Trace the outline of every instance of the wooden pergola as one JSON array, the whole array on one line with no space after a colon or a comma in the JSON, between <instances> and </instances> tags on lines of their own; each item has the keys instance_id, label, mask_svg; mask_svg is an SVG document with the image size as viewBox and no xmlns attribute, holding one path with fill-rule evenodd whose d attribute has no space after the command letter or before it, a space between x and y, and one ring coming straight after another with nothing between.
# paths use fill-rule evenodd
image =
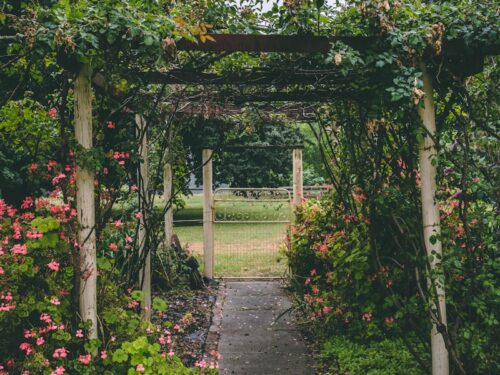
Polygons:
<instances>
[{"instance_id":1,"label":"wooden pergola","mask_svg":"<svg viewBox=\"0 0 500 375\"><path fill-rule=\"evenodd\" d=\"M313 86L307 91L276 90L271 92L263 90L248 95L234 96L229 101L224 91L213 95L219 102L216 113L222 113L228 109L236 112L241 104L249 102L315 102L328 101L335 97L348 98L361 101L387 78L379 72L363 72L353 75L343 76L337 68L312 70L291 68L281 69L251 69L236 73L226 74L206 73L209 63L197 69L178 67L168 71L133 72L146 83L153 83L201 86L205 85L218 86L244 85L253 86L277 85L281 88L299 84ZM296 55L327 54L333 42L340 42L358 51L383 50L383 40L373 37L331 37L284 35L211 34L213 41L208 40L204 43L196 43L183 39L176 44L179 51L199 51L217 55L212 62L236 52L298 54ZM419 154L422 185L421 191L424 239L427 253L440 255L442 251L439 239L432 245L430 238L440 233L440 220L438 207L435 201L437 167L433 162L436 152L434 137L436 130L436 120L433 98L433 79L423 61L420 65L424 86L424 107L420 107L418 111L427 134L419 146ZM96 252L94 192L94 172L83 167L76 167L77 202L82 272L92 271L87 280L82 282L80 303L82 320L90 319L97 327L96 296ZM94 75L86 64L80 71L75 84L75 137L80 146L88 150L92 148L92 82L101 88L105 87L102 76ZM500 53L500 43L493 46L467 46L464 41L459 40L444 44L440 59L463 77L482 71L484 56ZM433 375L448 375L448 355L443 338L434 324L432 333ZM148 254L140 279L145 296L143 307L145 317L150 317L151 299L151 257L144 247L144 218L142 218L139 236L141 251ZM140 186L143 196L147 196L147 141L144 136L140 143L142 179ZM207 205L211 195L211 176L207 168L204 172L205 199L204 221L210 222L211 209ZM165 200L172 197L172 167L166 164L164 172ZM446 310L444 286L438 286L438 309L446 326ZM172 232L172 210L168 210L165 217L165 232L168 239ZM371 84L370 88L364 91L350 84L357 80L363 80ZM135 119L139 128L145 128L145 117L138 113ZM205 166L210 164L211 150L205 150L203 159ZM205 244L206 261L211 262L210 244ZM208 262L205 268L205 276L212 277L212 267ZM435 256L430 267L436 267L438 261ZM199 92L197 100L203 100L203 94ZM96 337L96 329L92 329L91 337ZM191 113L196 113L196 106L191 106ZM196 91L191 100L196 101Z\"/></svg>"}]
</instances>

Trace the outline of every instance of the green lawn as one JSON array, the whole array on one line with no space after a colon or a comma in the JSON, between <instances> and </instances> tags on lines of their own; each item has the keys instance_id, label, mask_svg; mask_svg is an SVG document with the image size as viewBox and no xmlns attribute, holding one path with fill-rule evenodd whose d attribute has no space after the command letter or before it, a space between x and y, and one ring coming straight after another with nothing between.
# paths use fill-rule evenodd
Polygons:
<instances>
[{"instance_id":1,"label":"green lawn","mask_svg":"<svg viewBox=\"0 0 500 375\"><path fill-rule=\"evenodd\" d=\"M282 276L286 268L285 261L279 254L279 249L283 242L289 224L283 223L261 222L248 222L246 221L281 220L289 218L288 205L281 202L277 203L261 202L217 202L216 207L216 219L221 220L228 220L233 222L215 224L215 272L217 276L236 277L257 277ZM203 253L203 228L201 223L186 223L181 220L202 220L203 204L201 193L186 199L186 208L174 211L174 231L179 237L182 244L188 246L201 260Z\"/></svg>"}]
</instances>

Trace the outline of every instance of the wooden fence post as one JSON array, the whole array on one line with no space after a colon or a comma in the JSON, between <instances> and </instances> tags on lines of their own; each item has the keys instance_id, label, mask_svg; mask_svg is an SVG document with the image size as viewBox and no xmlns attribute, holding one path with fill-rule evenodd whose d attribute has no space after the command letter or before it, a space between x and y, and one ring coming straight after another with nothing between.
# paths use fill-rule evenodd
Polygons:
<instances>
[{"instance_id":1,"label":"wooden fence post","mask_svg":"<svg viewBox=\"0 0 500 375\"><path fill-rule=\"evenodd\" d=\"M436 200L436 175L437 171L436 164L436 150L434 138L436 134L435 113L433 97L433 93L432 80L426 68L425 64L421 63L421 69L423 74L424 90L424 107L419 107L419 114L426 132L425 136L419 146L419 150L421 185L422 215L423 221L423 232L427 256L433 256L430 264L431 270L439 270L440 266L442 251L442 245L439 238L440 234L440 220L439 209ZM449 375L449 365L448 352L445 346L443 336L438 332L435 324L433 324L431 335L432 359L432 375ZM436 285L436 291L438 299L438 305L432 308L439 309L443 325L447 325L444 280L444 274L442 279ZM431 241L431 237L435 239Z\"/></svg>"},{"instance_id":2,"label":"wooden fence post","mask_svg":"<svg viewBox=\"0 0 500 375\"><path fill-rule=\"evenodd\" d=\"M214 235L213 212L213 183L212 160L213 151L210 149L203 149L202 153L203 173L203 190L204 194L203 217L203 230L204 236L203 240L204 246L204 276L210 279L212 279L214 275Z\"/></svg>"},{"instance_id":3,"label":"wooden fence post","mask_svg":"<svg viewBox=\"0 0 500 375\"><path fill-rule=\"evenodd\" d=\"M302 153L302 149L297 148L293 150L293 203L294 207L300 206L302 204L303 196L303 172Z\"/></svg>"},{"instance_id":4,"label":"wooden fence post","mask_svg":"<svg viewBox=\"0 0 500 375\"><path fill-rule=\"evenodd\" d=\"M167 161L164 166L163 182L164 186L164 197L165 205L168 205L170 200L172 199L173 185L173 174L171 162ZM164 219L165 229L165 244L168 246L170 243L173 233L173 205L170 201L171 206L165 213Z\"/></svg>"},{"instance_id":5,"label":"wooden fence post","mask_svg":"<svg viewBox=\"0 0 500 375\"><path fill-rule=\"evenodd\" d=\"M87 336L92 339L97 338L97 292L96 287L97 277L95 220L94 173L91 169L77 165L76 170L76 199L78 227L78 240L80 255L80 271L79 304L81 319L85 321L89 320L93 323ZM85 151L91 150L93 146L92 131L92 102L91 79L91 68L87 65L83 65L79 72L74 85L74 106L75 128L75 138L77 142Z\"/></svg>"},{"instance_id":6,"label":"wooden fence post","mask_svg":"<svg viewBox=\"0 0 500 375\"><path fill-rule=\"evenodd\" d=\"M147 226L147 212L149 192L148 159L148 147L147 142L146 123L145 119L141 114L136 114L136 123L138 127L139 145L139 154L142 160L140 164L140 171L138 180L140 193L139 198L139 210L142 214L140 219L140 223L138 235L140 255L142 259L146 251L148 252L144 261L144 265L139 275L139 280L144 296L142 303L142 314L144 319L151 320L151 254L146 247L147 241L146 224Z\"/></svg>"}]
</instances>

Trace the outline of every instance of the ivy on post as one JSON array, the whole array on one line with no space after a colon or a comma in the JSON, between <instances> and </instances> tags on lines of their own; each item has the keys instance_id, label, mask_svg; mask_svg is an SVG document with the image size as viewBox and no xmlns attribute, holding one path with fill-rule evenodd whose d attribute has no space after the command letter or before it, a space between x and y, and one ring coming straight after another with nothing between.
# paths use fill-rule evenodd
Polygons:
<instances>
[{"instance_id":1,"label":"ivy on post","mask_svg":"<svg viewBox=\"0 0 500 375\"><path fill-rule=\"evenodd\" d=\"M438 330L436 319L446 328L447 324L444 279L440 265L442 254L442 245L439 237L441 231L439 209L435 198L436 194L437 154L434 138L436 134L435 111L434 105L432 79L424 63L420 64L424 86L424 106L419 106L419 114L425 129L426 133L419 145L419 153L421 180L421 191L423 232L427 256L430 258L431 276L434 280L429 279L429 288L434 288L438 303L431 308L436 311L436 317L432 317L433 323L431 334L432 360L432 375L449 375L449 359L443 336Z\"/></svg>"},{"instance_id":2,"label":"ivy on post","mask_svg":"<svg viewBox=\"0 0 500 375\"><path fill-rule=\"evenodd\" d=\"M92 324L88 333L89 338L93 339L97 338L97 292L96 288L97 276L96 249L95 220L94 173L90 165L77 165L76 172L76 198L78 227L78 239L80 254L80 270L79 303L81 319L86 322L90 320ZM91 67L85 64L80 69L74 85L74 97L75 137L76 141L83 151L89 151L93 148L92 135L92 102L91 79Z\"/></svg>"},{"instance_id":3,"label":"ivy on post","mask_svg":"<svg viewBox=\"0 0 500 375\"><path fill-rule=\"evenodd\" d=\"M139 210L141 213L138 235L139 251L139 259L143 262L143 266L139 273L139 281L143 294L143 300L141 305L143 317L149 321L151 318L151 255L147 245L147 233L146 229L147 223L147 211L149 195L148 186L149 186L148 165L148 151L146 125L145 117L137 113L135 118L138 130L139 154L141 159L138 176L139 190Z\"/></svg>"}]
</instances>

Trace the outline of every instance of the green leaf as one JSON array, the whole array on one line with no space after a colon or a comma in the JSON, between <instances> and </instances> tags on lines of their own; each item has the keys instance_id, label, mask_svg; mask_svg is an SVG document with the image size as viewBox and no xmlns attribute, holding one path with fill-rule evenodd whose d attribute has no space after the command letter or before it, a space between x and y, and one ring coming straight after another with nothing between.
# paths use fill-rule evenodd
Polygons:
<instances>
[{"instance_id":1,"label":"green leaf","mask_svg":"<svg viewBox=\"0 0 500 375\"><path fill-rule=\"evenodd\" d=\"M117 349L113 354L112 358L113 362L122 363L128 360L128 354L122 349Z\"/></svg>"},{"instance_id":2,"label":"green leaf","mask_svg":"<svg viewBox=\"0 0 500 375\"><path fill-rule=\"evenodd\" d=\"M158 297L156 297L153 299L152 308L156 311L160 311L162 312L166 311L168 306L166 302L162 299Z\"/></svg>"}]
</instances>

